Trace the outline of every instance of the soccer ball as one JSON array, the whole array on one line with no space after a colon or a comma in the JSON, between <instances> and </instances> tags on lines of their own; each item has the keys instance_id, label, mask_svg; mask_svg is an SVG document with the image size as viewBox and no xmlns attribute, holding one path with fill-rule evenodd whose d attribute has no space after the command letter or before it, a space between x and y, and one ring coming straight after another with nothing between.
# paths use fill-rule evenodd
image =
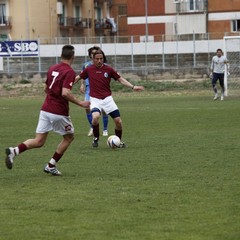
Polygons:
<instances>
[{"instance_id":1,"label":"soccer ball","mask_svg":"<svg viewBox=\"0 0 240 240\"><path fill-rule=\"evenodd\" d=\"M114 149L115 148L119 148L121 143L121 141L119 137L115 135L110 135L112 136L109 136L107 140L107 144L110 148Z\"/></svg>"}]
</instances>

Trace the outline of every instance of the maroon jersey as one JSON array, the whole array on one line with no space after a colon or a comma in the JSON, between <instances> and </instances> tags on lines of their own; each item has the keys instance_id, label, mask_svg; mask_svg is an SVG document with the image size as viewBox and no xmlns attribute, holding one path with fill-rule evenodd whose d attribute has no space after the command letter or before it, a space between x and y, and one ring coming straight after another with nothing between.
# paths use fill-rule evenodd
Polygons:
<instances>
[{"instance_id":1,"label":"maroon jersey","mask_svg":"<svg viewBox=\"0 0 240 240\"><path fill-rule=\"evenodd\" d=\"M69 116L69 103L66 99L62 97L62 88L72 89L73 84L76 75L74 71L70 65L61 62L61 63L51 66L48 71L47 76L46 82L45 82L47 86L47 95L43 104L41 110L55 114L67 116Z\"/></svg>"},{"instance_id":2,"label":"maroon jersey","mask_svg":"<svg viewBox=\"0 0 240 240\"><path fill-rule=\"evenodd\" d=\"M111 79L112 77L115 81L116 80L120 78L120 76L113 68L108 65L103 65L102 67L98 68L93 64L94 65L89 66L83 70L80 74L81 79L89 79L90 89L90 96L95 98L102 99L107 98L105 97L111 96L111 90L110 85Z\"/></svg>"}]
</instances>

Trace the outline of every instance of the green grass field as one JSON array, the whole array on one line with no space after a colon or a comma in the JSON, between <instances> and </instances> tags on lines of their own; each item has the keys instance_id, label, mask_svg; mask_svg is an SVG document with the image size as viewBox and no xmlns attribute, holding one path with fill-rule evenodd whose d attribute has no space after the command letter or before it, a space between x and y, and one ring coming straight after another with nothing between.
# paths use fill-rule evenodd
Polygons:
<instances>
[{"instance_id":1,"label":"green grass field","mask_svg":"<svg viewBox=\"0 0 240 240\"><path fill-rule=\"evenodd\" d=\"M0 117L1 133L0 144L1 148L0 181L0 240L31 239L43 240L47 239L117 240L240 240L240 126L239 98L229 98L224 101L212 101L211 95L191 95L177 94L168 96L161 92L150 94L126 93L118 94L115 99L121 111L124 127L123 140L129 145L127 149L110 150L106 144L106 137L101 137L98 149L91 149L91 138L86 136L89 129L84 110L71 104L71 114L76 133L74 141L57 166L64 176L54 177L43 173L43 167L48 161L60 140L58 135L51 133L44 148L28 151L17 157L12 170L5 169L5 147L17 145L24 140L34 136L39 110L43 100L39 97L35 98L2 98L0 102L1 118ZM113 124L110 118L109 128L110 134L113 134Z\"/></svg>"}]
</instances>

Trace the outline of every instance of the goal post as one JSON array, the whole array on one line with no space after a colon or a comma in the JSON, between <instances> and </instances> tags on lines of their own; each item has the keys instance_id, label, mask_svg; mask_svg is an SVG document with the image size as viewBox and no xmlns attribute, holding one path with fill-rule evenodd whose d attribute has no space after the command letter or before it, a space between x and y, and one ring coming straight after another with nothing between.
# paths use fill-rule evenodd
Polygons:
<instances>
[{"instance_id":1,"label":"goal post","mask_svg":"<svg viewBox=\"0 0 240 240\"><path fill-rule=\"evenodd\" d=\"M226 63L225 65L224 81L225 91L225 95L228 96L230 91L230 96L236 95L240 93L240 36L225 36L223 39L223 50L224 54L229 61L230 68L229 69L229 74L228 71Z\"/></svg>"}]
</instances>

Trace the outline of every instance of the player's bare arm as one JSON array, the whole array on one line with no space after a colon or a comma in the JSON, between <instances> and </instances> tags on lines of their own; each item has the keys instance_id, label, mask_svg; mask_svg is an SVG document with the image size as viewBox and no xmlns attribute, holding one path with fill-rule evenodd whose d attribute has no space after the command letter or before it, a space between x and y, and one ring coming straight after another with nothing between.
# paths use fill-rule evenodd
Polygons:
<instances>
[{"instance_id":1,"label":"player's bare arm","mask_svg":"<svg viewBox=\"0 0 240 240\"><path fill-rule=\"evenodd\" d=\"M77 98L72 94L71 90L67 88L63 88L62 91L62 96L67 100L70 102L71 102L81 107L85 108L89 108L90 106L90 101L82 101Z\"/></svg>"},{"instance_id":2,"label":"player's bare arm","mask_svg":"<svg viewBox=\"0 0 240 240\"><path fill-rule=\"evenodd\" d=\"M81 79L79 75L78 74L75 78L74 84L75 84Z\"/></svg>"},{"instance_id":3,"label":"player's bare arm","mask_svg":"<svg viewBox=\"0 0 240 240\"><path fill-rule=\"evenodd\" d=\"M76 84L79 80L80 82L80 91L81 93L85 93L85 88L84 79L81 79L79 75L77 75L75 79L74 84Z\"/></svg>"},{"instance_id":4,"label":"player's bare arm","mask_svg":"<svg viewBox=\"0 0 240 240\"><path fill-rule=\"evenodd\" d=\"M122 77L121 77L118 79L116 80L121 83L123 85L130 88L134 91L140 91L144 90L144 87L142 86L137 86L132 84L124 78Z\"/></svg>"},{"instance_id":5,"label":"player's bare arm","mask_svg":"<svg viewBox=\"0 0 240 240\"><path fill-rule=\"evenodd\" d=\"M82 78L80 81L80 91L81 93L85 93L85 86L84 81Z\"/></svg>"}]
</instances>

